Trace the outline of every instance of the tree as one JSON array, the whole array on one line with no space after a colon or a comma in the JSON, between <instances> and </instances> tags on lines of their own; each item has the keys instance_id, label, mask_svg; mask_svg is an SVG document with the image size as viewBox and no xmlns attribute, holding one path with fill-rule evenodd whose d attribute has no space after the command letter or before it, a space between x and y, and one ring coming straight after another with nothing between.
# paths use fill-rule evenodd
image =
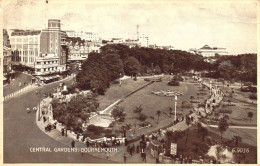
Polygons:
<instances>
[{"instance_id":1,"label":"tree","mask_svg":"<svg viewBox=\"0 0 260 166\"><path fill-rule=\"evenodd\" d=\"M159 110L158 109L156 113L158 117L157 124L159 124L159 118L161 114L161 111Z\"/></svg>"},{"instance_id":2,"label":"tree","mask_svg":"<svg viewBox=\"0 0 260 166\"><path fill-rule=\"evenodd\" d=\"M242 138L240 136L236 135L237 136L234 136L232 140L234 141L236 146L238 146L239 142L242 142Z\"/></svg>"},{"instance_id":3,"label":"tree","mask_svg":"<svg viewBox=\"0 0 260 166\"><path fill-rule=\"evenodd\" d=\"M188 139L189 133L189 126L191 122L191 120L189 116L186 116L186 125L188 126L186 139L185 143L185 147L186 147Z\"/></svg>"},{"instance_id":4,"label":"tree","mask_svg":"<svg viewBox=\"0 0 260 166\"><path fill-rule=\"evenodd\" d=\"M129 57L125 60L124 65L125 73L132 76L135 75L137 75L141 70L141 66L137 59L136 58L131 56L132 57Z\"/></svg>"},{"instance_id":5,"label":"tree","mask_svg":"<svg viewBox=\"0 0 260 166\"><path fill-rule=\"evenodd\" d=\"M250 120L250 122L251 124L251 120L253 116L253 112L248 112L248 117Z\"/></svg>"},{"instance_id":6,"label":"tree","mask_svg":"<svg viewBox=\"0 0 260 166\"><path fill-rule=\"evenodd\" d=\"M120 122L123 122L125 119L126 114L125 113L123 108L121 107L115 107L112 111L111 113L115 120L119 119Z\"/></svg>"},{"instance_id":7,"label":"tree","mask_svg":"<svg viewBox=\"0 0 260 166\"><path fill-rule=\"evenodd\" d=\"M205 156L208 152L210 148L206 143L195 141L197 142L193 142L191 148L191 150L195 156L199 157L200 156Z\"/></svg>"},{"instance_id":8,"label":"tree","mask_svg":"<svg viewBox=\"0 0 260 166\"><path fill-rule=\"evenodd\" d=\"M221 142L222 140L222 134L227 130L229 126L226 119L225 118L221 118L218 125L218 128L221 134Z\"/></svg>"},{"instance_id":9,"label":"tree","mask_svg":"<svg viewBox=\"0 0 260 166\"><path fill-rule=\"evenodd\" d=\"M171 130L167 130L165 134L166 138L166 149L167 149L166 153L170 153L170 145L172 142L173 140L177 145L177 141L183 137L185 135L183 131L179 130L175 130L174 132Z\"/></svg>"},{"instance_id":10,"label":"tree","mask_svg":"<svg viewBox=\"0 0 260 166\"><path fill-rule=\"evenodd\" d=\"M200 131L202 139L202 142L204 142L204 138L208 135L208 130L206 128L202 127Z\"/></svg>"},{"instance_id":11,"label":"tree","mask_svg":"<svg viewBox=\"0 0 260 166\"><path fill-rule=\"evenodd\" d=\"M202 125L199 121L197 124L198 131L197 134L199 134L202 127Z\"/></svg>"}]
</instances>

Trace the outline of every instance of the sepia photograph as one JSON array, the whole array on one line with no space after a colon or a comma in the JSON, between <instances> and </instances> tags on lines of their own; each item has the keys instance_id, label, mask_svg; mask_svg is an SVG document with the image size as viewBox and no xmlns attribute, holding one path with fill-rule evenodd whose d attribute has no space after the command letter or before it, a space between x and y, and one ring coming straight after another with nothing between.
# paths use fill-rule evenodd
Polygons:
<instances>
[{"instance_id":1,"label":"sepia photograph","mask_svg":"<svg viewBox=\"0 0 260 166\"><path fill-rule=\"evenodd\" d=\"M180 1L176 0L107 1L73 0L2 0L0 9L2 28L3 53L1 57L2 87L2 144L3 150L1 156L3 164L59 164L81 164L249 164L257 164L257 129L257 46L257 33L259 21L259 0L197 0Z\"/></svg>"}]
</instances>

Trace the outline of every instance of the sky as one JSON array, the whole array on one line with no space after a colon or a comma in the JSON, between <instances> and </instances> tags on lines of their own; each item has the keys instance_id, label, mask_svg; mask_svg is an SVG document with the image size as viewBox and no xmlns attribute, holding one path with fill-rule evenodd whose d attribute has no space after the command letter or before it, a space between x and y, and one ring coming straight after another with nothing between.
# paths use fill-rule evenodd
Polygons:
<instances>
[{"instance_id":1,"label":"sky","mask_svg":"<svg viewBox=\"0 0 260 166\"><path fill-rule=\"evenodd\" d=\"M200 48L206 44L212 47L217 47L226 48L229 54L257 53L257 5L256 1L237 1L229 0L207 1L203 0L197 1L192 0L182 1L173 0L153 1L97 1L69 0L48 0L48 4L45 3L46 0L10 0L12 1L3 0L1 6L1 11L3 11L3 26L7 29L42 29L46 28L48 19L61 19L61 30L69 30L93 32L98 33L100 37L107 39L113 37L125 37L129 34L136 34L136 25L139 25L139 34L148 34L150 44L165 45L171 45L177 49L188 50L191 48Z\"/></svg>"}]
</instances>

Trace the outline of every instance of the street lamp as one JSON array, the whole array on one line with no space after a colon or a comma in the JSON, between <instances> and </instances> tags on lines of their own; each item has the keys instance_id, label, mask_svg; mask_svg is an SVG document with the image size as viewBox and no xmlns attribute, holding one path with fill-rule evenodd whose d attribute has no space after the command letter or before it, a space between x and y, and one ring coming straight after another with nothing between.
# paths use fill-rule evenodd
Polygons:
<instances>
[{"instance_id":1,"label":"street lamp","mask_svg":"<svg viewBox=\"0 0 260 166\"><path fill-rule=\"evenodd\" d=\"M121 76L122 74L120 72L120 79L119 77L120 83L120 88L121 86L121 81L122 83Z\"/></svg>"},{"instance_id":2,"label":"street lamp","mask_svg":"<svg viewBox=\"0 0 260 166\"><path fill-rule=\"evenodd\" d=\"M175 114L174 121L176 121L176 113L177 101L178 99L176 94L175 99Z\"/></svg>"},{"instance_id":3,"label":"street lamp","mask_svg":"<svg viewBox=\"0 0 260 166\"><path fill-rule=\"evenodd\" d=\"M210 94L212 94L212 81L210 79Z\"/></svg>"}]
</instances>

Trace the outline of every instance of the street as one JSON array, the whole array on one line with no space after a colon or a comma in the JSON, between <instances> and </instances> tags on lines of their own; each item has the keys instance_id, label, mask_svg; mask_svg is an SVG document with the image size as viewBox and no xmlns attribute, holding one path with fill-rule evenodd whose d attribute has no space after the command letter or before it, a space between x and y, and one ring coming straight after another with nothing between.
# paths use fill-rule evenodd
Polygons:
<instances>
[{"instance_id":1,"label":"street","mask_svg":"<svg viewBox=\"0 0 260 166\"><path fill-rule=\"evenodd\" d=\"M106 160L86 154L82 158L80 153L66 152L30 152L30 148L44 147L52 149L54 148L65 147L64 145L56 141L47 135L38 128L35 121L35 113L28 114L26 111L27 106L31 109L36 106L40 99L43 95L43 93L50 93L53 87L58 86L59 83L54 83L54 84L43 86L45 87L40 87L41 91L41 96L37 96L34 91L29 92L4 102L4 163L107 163L111 161Z\"/></svg>"}]
</instances>

